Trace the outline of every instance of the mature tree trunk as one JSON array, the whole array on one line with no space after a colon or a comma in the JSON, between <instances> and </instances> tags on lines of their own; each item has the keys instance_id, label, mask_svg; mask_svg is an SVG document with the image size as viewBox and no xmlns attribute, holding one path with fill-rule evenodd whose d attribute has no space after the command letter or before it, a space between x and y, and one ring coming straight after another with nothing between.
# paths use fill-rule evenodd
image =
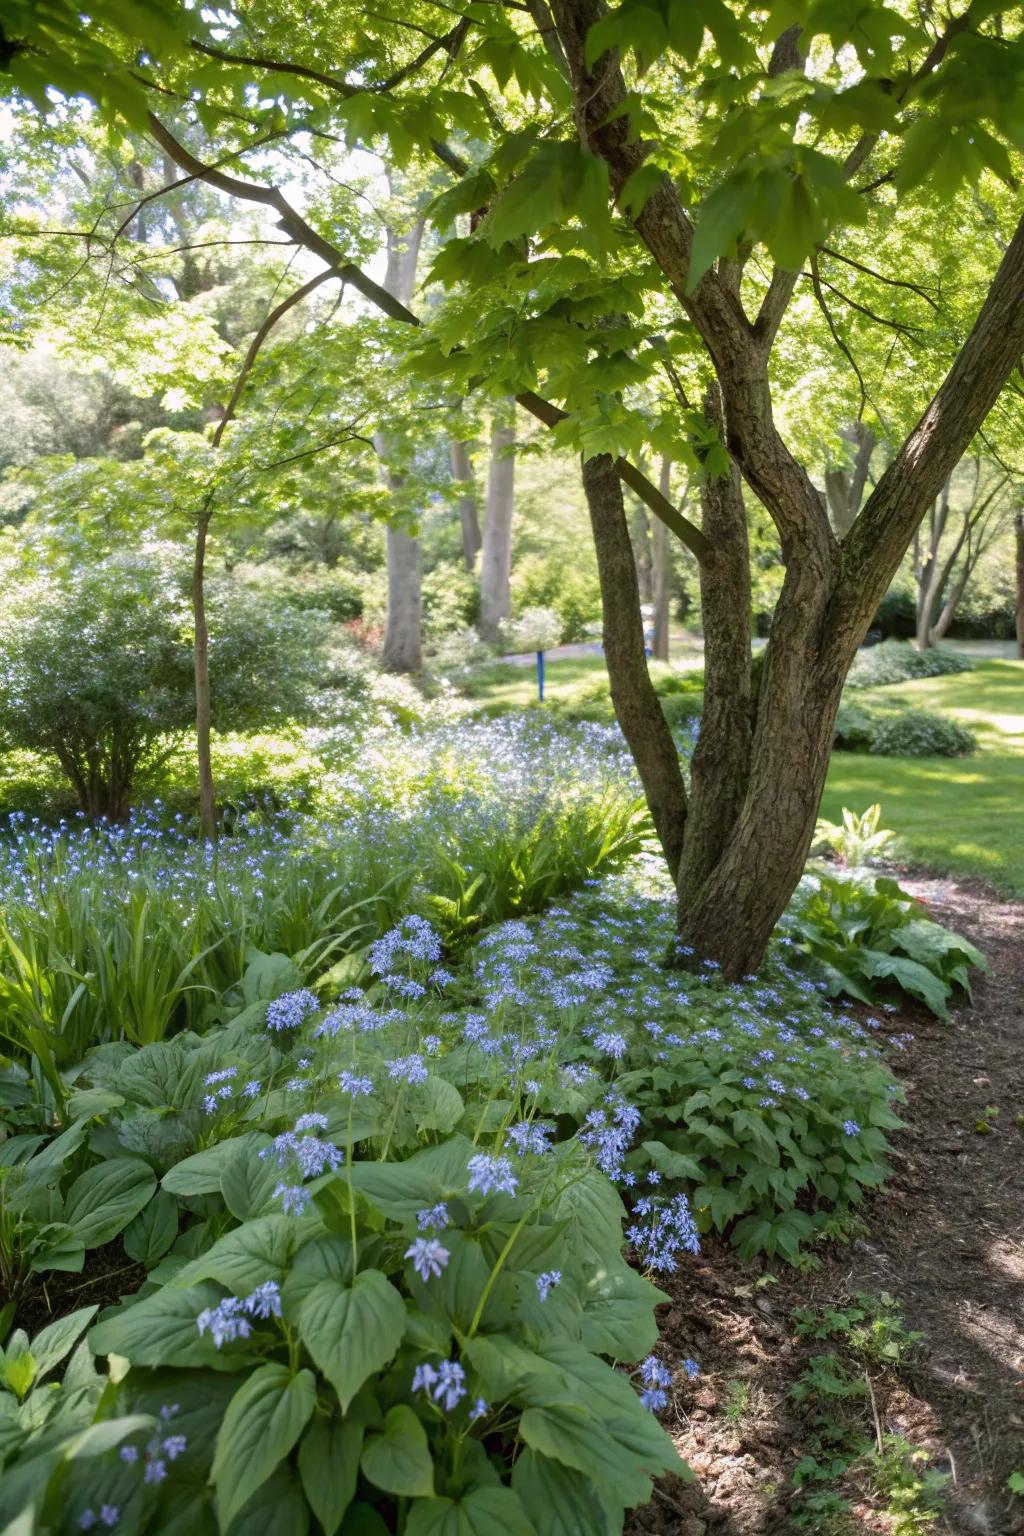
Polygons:
<instances>
[{"instance_id":1,"label":"mature tree trunk","mask_svg":"<svg viewBox=\"0 0 1024 1536\"><path fill-rule=\"evenodd\" d=\"M490 455L480 573L480 632L487 640L497 640L501 622L510 615L511 536L514 507L514 482L515 404L510 400L496 408L492 420Z\"/></svg>"},{"instance_id":2,"label":"mature tree trunk","mask_svg":"<svg viewBox=\"0 0 1024 1536\"><path fill-rule=\"evenodd\" d=\"M481 547L481 539L472 464L467 443L453 439L449 445L449 453L452 478L463 487L458 503L461 531L462 551L465 568L469 573L475 569L476 559Z\"/></svg>"},{"instance_id":3,"label":"mature tree trunk","mask_svg":"<svg viewBox=\"0 0 1024 1536\"><path fill-rule=\"evenodd\" d=\"M670 650L669 629L670 620L671 564L668 529L660 518L654 518L651 533L653 624L653 657L668 662ZM671 501L671 462L666 456L662 461L659 484L660 492L667 500Z\"/></svg>"},{"instance_id":4,"label":"mature tree trunk","mask_svg":"<svg viewBox=\"0 0 1024 1536\"><path fill-rule=\"evenodd\" d=\"M669 864L679 875L678 928L689 965L710 959L732 980L755 969L804 867L830 754L835 716L849 664L929 504L934 501L1024 353L1024 217L1010 242L971 333L923 416L884 472L842 544L832 531L823 499L780 435L774 422L768 360L800 274L774 271L754 320L743 310L739 263L720 263L692 286L688 277L695 230L667 174L651 188L641 209L629 214L639 236L703 343L720 385L725 444L747 484L768 510L779 533L786 572L758 682L741 803L732 782L745 745L739 704L751 695L749 671L741 682L734 622L749 623L749 608L735 616L718 595L739 579L730 561L737 500L732 479L705 500L704 513L722 523L718 537L686 538L704 572L719 565L702 596L716 634L705 696L704 736L722 736L709 747L703 811L689 814L674 781L660 708L635 653L639 619L621 612L635 578L623 519L607 492L595 517L595 496L587 490L602 580L607 656L616 712L637 762ZM648 150L631 125L623 76L614 53L588 60L585 40L607 11L604 0L551 0L551 9L571 77L577 128L584 147L605 160L616 201L645 158ZM776 46L769 72L788 65L778 54L786 33ZM730 766L717 776L710 770L714 753ZM613 583L606 579L609 564L619 574ZM679 852L679 807L684 828Z\"/></svg>"},{"instance_id":5,"label":"mature tree trunk","mask_svg":"<svg viewBox=\"0 0 1024 1536\"><path fill-rule=\"evenodd\" d=\"M402 673L419 671L422 665L422 609L421 564L418 537L396 526L389 524L387 535L388 600L382 662L385 670ZM411 302L424 223L420 217L408 232L401 232L391 227L387 229L387 262L383 286L385 292L405 306ZM394 469L395 446L390 433L383 431L374 436L375 446L384 466L387 485L396 498L403 485L403 476Z\"/></svg>"},{"instance_id":6,"label":"mature tree trunk","mask_svg":"<svg viewBox=\"0 0 1024 1536\"><path fill-rule=\"evenodd\" d=\"M1016 587L1016 635L1018 656L1024 660L1024 511L1018 511L1014 516Z\"/></svg>"},{"instance_id":7,"label":"mature tree trunk","mask_svg":"<svg viewBox=\"0 0 1024 1536\"><path fill-rule=\"evenodd\" d=\"M701 488L702 530L711 547L700 567L705 663L705 702L700 731L691 766L690 816L678 878L681 909L693 902L723 854L742 807L749 775L752 731L751 577L746 517L740 474L732 461L727 476L705 480ZM725 431L718 389L709 390L704 405L707 420Z\"/></svg>"},{"instance_id":8,"label":"mature tree trunk","mask_svg":"<svg viewBox=\"0 0 1024 1536\"><path fill-rule=\"evenodd\" d=\"M216 836L216 804L211 751L211 697L209 667L209 641L205 597L205 562L208 530L212 508L212 497L208 497L200 514L195 541L192 580L192 594L194 629L194 674L196 705L196 731L200 832L203 840L212 841Z\"/></svg>"},{"instance_id":9,"label":"mature tree trunk","mask_svg":"<svg viewBox=\"0 0 1024 1536\"><path fill-rule=\"evenodd\" d=\"M417 672L422 666L421 616L421 567L419 539L390 525L387 529L387 565L388 587L387 622L381 664L386 671L401 673Z\"/></svg>"},{"instance_id":10,"label":"mature tree trunk","mask_svg":"<svg viewBox=\"0 0 1024 1536\"><path fill-rule=\"evenodd\" d=\"M638 771L652 818L670 869L675 875L682 851L688 805L676 747L648 673L636 567L624 507L622 485L608 455L584 461L582 475L596 551L603 612L603 639L614 711Z\"/></svg>"}]
</instances>

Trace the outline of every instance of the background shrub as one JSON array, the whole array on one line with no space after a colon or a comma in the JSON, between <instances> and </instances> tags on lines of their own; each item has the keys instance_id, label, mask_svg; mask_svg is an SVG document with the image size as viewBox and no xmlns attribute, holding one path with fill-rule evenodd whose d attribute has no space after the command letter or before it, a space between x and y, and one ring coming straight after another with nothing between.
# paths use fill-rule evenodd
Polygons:
<instances>
[{"instance_id":1,"label":"background shrub","mask_svg":"<svg viewBox=\"0 0 1024 1536\"><path fill-rule=\"evenodd\" d=\"M8 745L41 753L59 765L87 814L123 816L138 777L165 761L194 720L195 704L190 612L178 569L153 556L111 558L77 570L48 575L20 592L0 623L0 730ZM222 582L209 591L211 701L216 729L256 729L297 717L307 709L319 672L325 626L314 612L298 613L276 601L250 594L238 602L237 590Z\"/></svg>"},{"instance_id":2,"label":"background shrub","mask_svg":"<svg viewBox=\"0 0 1024 1536\"><path fill-rule=\"evenodd\" d=\"M923 678L952 674L970 670L973 664L969 658L960 654L932 647L922 652L906 642L886 639L882 644L859 651L848 675L847 686L851 688L870 688Z\"/></svg>"},{"instance_id":3,"label":"background shrub","mask_svg":"<svg viewBox=\"0 0 1024 1536\"><path fill-rule=\"evenodd\" d=\"M879 720L874 727L869 750L876 755L902 757L960 757L975 752L977 743L973 732L958 722L936 713L924 710L908 709Z\"/></svg>"}]
</instances>

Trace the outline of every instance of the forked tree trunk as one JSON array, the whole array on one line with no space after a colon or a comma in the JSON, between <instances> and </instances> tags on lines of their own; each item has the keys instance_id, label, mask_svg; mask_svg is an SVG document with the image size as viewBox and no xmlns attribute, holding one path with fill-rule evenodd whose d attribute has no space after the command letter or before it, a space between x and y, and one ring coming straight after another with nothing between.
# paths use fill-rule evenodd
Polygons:
<instances>
[{"instance_id":1,"label":"forked tree trunk","mask_svg":"<svg viewBox=\"0 0 1024 1536\"><path fill-rule=\"evenodd\" d=\"M660 518L654 518L651 533L653 622L653 638L652 649L655 659L668 661L670 652L669 629L670 607L671 565L668 528ZM671 462L666 456L662 461L659 484L659 490L666 499L671 501Z\"/></svg>"},{"instance_id":2,"label":"forked tree trunk","mask_svg":"<svg viewBox=\"0 0 1024 1536\"><path fill-rule=\"evenodd\" d=\"M510 609L511 541L515 493L515 460L512 452L516 435L514 402L510 400L496 408L492 422L490 456L482 546L480 578L480 631L486 640L497 640L501 622L509 617Z\"/></svg>"},{"instance_id":3,"label":"forked tree trunk","mask_svg":"<svg viewBox=\"0 0 1024 1536\"><path fill-rule=\"evenodd\" d=\"M774 423L769 365L772 347L799 279L793 270L773 271L755 317L745 311L734 263L722 263L691 283L694 226L669 175L653 180L641 208L630 207L628 188L649 151L630 119L628 89L616 53L589 54L591 30L607 13L606 0L551 0L551 9L572 84L577 132L585 149L605 160L613 195L663 276L665 297L677 299L704 346L721 392L725 447L778 528L786 571L759 680L741 801L733 816L721 797L737 798L731 772L707 776L706 789L688 810L682 784L672 790L674 747L664 745L665 722L631 637L640 626L621 612L623 602L637 601L635 567L623 572L619 546L629 547L621 501L614 501L607 457L586 468L585 482L599 554L608 665L615 708L638 766L658 831L667 825L666 858L679 877L678 930L692 963L711 959L730 980L755 970L804 866L829 758L835 717L849 664L925 513L971 441L1024 353L1024 216L1010 241L972 328L944 381L880 479L841 544L830 526L823 500ZM720 562L720 581L707 581L704 622L716 631L714 681L707 680L705 709L720 709L724 726L702 725L702 736L724 730L725 742L706 749L738 761L742 747L738 646L725 597L738 576L729 565L729 543L717 542L682 521L677 529L704 568ZM718 499L705 500L705 513L731 527L736 503L731 480ZM777 52L771 66L791 67Z\"/></svg>"},{"instance_id":4,"label":"forked tree trunk","mask_svg":"<svg viewBox=\"0 0 1024 1536\"><path fill-rule=\"evenodd\" d=\"M1018 656L1024 660L1024 512L1018 511L1014 517L1016 585L1016 635Z\"/></svg>"}]
</instances>

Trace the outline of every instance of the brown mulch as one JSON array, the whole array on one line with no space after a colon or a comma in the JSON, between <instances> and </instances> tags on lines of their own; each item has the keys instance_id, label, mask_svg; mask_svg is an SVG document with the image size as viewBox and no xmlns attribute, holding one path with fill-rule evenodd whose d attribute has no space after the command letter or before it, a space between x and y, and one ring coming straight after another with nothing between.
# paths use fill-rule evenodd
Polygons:
<instances>
[{"instance_id":1,"label":"brown mulch","mask_svg":"<svg viewBox=\"0 0 1024 1536\"><path fill-rule=\"evenodd\" d=\"M691 1486L666 1479L627 1525L628 1536L778 1536L794 1530L793 1469L807 1448L807 1428L788 1392L810 1355L833 1347L794 1336L793 1308L840 1306L855 1293L891 1294L908 1328L923 1331L925 1341L898 1377L878 1378L878 1428L920 1445L950 1478L942 1515L930 1529L956 1536L1022 1536L1024 1501L1006 1491L1007 1475L1024 1467L1024 906L1003 903L982 885L903 876L902 881L945 924L971 937L990 961L990 973L946 1024L920 1012L890 1022L891 1034L913 1033L913 1041L892 1063L907 1087L906 1128L893 1139L893 1172L886 1189L862 1209L864 1235L822 1253L822 1267L805 1274L778 1263L743 1264L726 1245L713 1240L664 1287L673 1298L661 1315L665 1355L701 1361L701 1378L678 1390L665 1422L697 1478ZM852 1506L844 1530L882 1535L894 1529L868 1487L852 1478L841 1490ZM837 1530L822 1516L821 1532Z\"/></svg>"},{"instance_id":2,"label":"brown mulch","mask_svg":"<svg viewBox=\"0 0 1024 1536\"><path fill-rule=\"evenodd\" d=\"M145 1266L127 1260L121 1241L117 1239L103 1247L89 1252L86 1265L81 1273L49 1271L29 1276L26 1286L17 1299L17 1326L32 1335L56 1319L84 1307L95 1305L101 1308L115 1304L124 1297L134 1294L146 1279ZM0 1304L6 1299L0 1295Z\"/></svg>"}]
</instances>

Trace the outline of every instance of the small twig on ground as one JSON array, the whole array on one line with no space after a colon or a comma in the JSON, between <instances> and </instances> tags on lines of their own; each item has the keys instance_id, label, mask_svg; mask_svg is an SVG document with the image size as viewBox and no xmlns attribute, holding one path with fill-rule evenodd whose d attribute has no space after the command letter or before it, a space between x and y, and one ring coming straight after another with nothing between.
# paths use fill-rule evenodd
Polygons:
<instances>
[{"instance_id":1,"label":"small twig on ground","mask_svg":"<svg viewBox=\"0 0 1024 1536\"><path fill-rule=\"evenodd\" d=\"M864 1376L868 1389L876 1436L877 1453L881 1454L883 1450L883 1433L873 1386L869 1373L865 1369Z\"/></svg>"}]
</instances>

